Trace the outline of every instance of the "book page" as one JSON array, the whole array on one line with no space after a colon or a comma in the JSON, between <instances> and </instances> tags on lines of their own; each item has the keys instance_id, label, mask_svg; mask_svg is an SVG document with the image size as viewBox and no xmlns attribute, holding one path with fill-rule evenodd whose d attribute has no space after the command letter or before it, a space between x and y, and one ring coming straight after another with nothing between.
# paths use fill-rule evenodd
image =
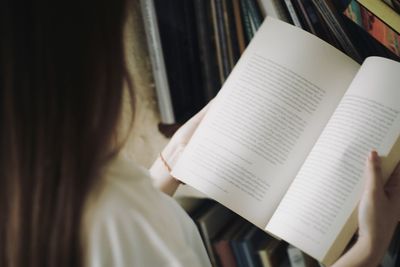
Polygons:
<instances>
[{"instance_id":1,"label":"book page","mask_svg":"<svg viewBox=\"0 0 400 267\"><path fill-rule=\"evenodd\" d=\"M381 58L373 57L366 60L305 162L266 228L267 229L321 261L327 257L334 260L331 256L326 254L356 207L362 193L364 184L363 173L367 156L372 149L376 149L381 156L390 158L384 159L384 169L386 177L394 168L396 163L400 158L400 151L392 151L400 132L400 92L399 88L400 80L400 63ZM351 237L350 233L336 246L343 246L332 251L337 257ZM356 231L356 224L352 224L352 232Z\"/></svg>"},{"instance_id":2,"label":"book page","mask_svg":"<svg viewBox=\"0 0 400 267\"><path fill-rule=\"evenodd\" d=\"M295 27L277 20L267 18L248 47L216 98L173 171L173 175L226 206L258 226L264 228L328 120L359 68L358 64L331 46L312 35Z\"/></svg>"}]
</instances>

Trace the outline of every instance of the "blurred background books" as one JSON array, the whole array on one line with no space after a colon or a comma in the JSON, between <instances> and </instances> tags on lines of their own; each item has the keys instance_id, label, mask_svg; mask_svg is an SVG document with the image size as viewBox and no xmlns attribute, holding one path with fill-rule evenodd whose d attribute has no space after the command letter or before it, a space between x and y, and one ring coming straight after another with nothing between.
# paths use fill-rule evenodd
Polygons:
<instances>
[{"instance_id":1,"label":"blurred background books","mask_svg":"<svg viewBox=\"0 0 400 267\"><path fill-rule=\"evenodd\" d=\"M217 202L207 199L186 199L182 200L182 205L187 211L198 227L202 238L206 246L207 252L214 267L320 267L322 265L294 246L288 245L285 241L277 239L245 220ZM400 252L400 230L399 226L396 230L389 248L381 264L381 267L396 267L400 266L399 252ZM355 235L353 242L358 238Z\"/></svg>"},{"instance_id":2,"label":"blurred background books","mask_svg":"<svg viewBox=\"0 0 400 267\"><path fill-rule=\"evenodd\" d=\"M177 127L188 119L216 95L225 80L266 16L271 16L290 23L315 35L339 49L360 63L367 57L376 55L398 60L400 55L399 40L400 25L399 0L142 0L141 2L147 38L161 119L161 129L167 136L172 134Z\"/></svg>"}]
</instances>

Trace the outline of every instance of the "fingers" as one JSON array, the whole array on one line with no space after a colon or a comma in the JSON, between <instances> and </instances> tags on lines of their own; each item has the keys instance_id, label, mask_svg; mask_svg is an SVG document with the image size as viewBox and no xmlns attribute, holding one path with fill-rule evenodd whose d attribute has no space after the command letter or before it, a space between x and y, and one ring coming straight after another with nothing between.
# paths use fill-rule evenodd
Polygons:
<instances>
[{"instance_id":1,"label":"fingers","mask_svg":"<svg viewBox=\"0 0 400 267\"><path fill-rule=\"evenodd\" d=\"M376 151L372 151L369 155L367 160L366 175L366 185L365 190L366 192L375 193L383 189L383 181L381 168L380 159Z\"/></svg>"}]
</instances>

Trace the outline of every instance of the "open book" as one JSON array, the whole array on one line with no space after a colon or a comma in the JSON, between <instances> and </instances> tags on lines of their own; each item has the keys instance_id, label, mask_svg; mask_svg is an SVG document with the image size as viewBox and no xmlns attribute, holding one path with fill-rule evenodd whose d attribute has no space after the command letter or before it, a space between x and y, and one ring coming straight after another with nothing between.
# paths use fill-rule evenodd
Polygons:
<instances>
[{"instance_id":1,"label":"open book","mask_svg":"<svg viewBox=\"0 0 400 267\"><path fill-rule=\"evenodd\" d=\"M268 18L264 22L232 72L174 168L173 175L219 202L266 231L292 244L323 263L330 264L336 260L357 228L356 208L363 190L363 172L367 154L375 148L383 158L383 166L385 177L391 172L400 158L400 142L397 142L400 131L400 63L377 57L368 58L361 66L339 51L316 37L284 22Z\"/></svg>"}]
</instances>

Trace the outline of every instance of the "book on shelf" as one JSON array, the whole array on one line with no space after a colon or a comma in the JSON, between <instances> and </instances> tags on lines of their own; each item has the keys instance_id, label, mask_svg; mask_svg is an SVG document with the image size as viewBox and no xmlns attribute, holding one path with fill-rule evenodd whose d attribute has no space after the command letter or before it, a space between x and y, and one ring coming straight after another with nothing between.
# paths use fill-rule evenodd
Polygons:
<instances>
[{"instance_id":1,"label":"book on shelf","mask_svg":"<svg viewBox=\"0 0 400 267\"><path fill-rule=\"evenodd\" d=\"M230 72L232 67L230 63L230 58L228 48L228 42L229 42L227 34L227 28L225 27L224 10L223 0L215 0L211 2L213 16L213 20L215 31L216 37L218 41L219 45L217 46L218 52L219 60L221 68L220 72L222 73L222 83L226 79Z\"/></svg>"},{"instance_id":2,"label":"book on shelf","mask_svg":"<svg viewBox=\"0 0 400 267\"><path fill-rule=\"evenodd\" d=\"M272 238L260 229L254 226L252 226L246 233L240 241L239 239L239 247L243 255L243 265L240 266L252 267L256 267L260 266L261 262L261 260L258 253L257 255L257 253L256 249L260 243L261 243L265 240L270 238Z\"/></svg>"},{"instance_id":3,"label":"book on shelf","mask_svg":"<svg viewBox=\"0 0 400 267\"><path fill-rule=\"evenodd\" d=\"M239 217L234 220L230 224L225 230L226 231L221 232L219 236L214 240L213 247L214 248L219 260L220 266L225 267L237 267L236 260L231 247L230 242L233 238L246 224L245 220Z\"/></svg>"},{"instance_id":4,"label":"book on shelf","mask_svg":"<svg viewBox=\"0 0 400 267\"><path fill-rule=\"evenodd\" d=\"M212 21L211 10L211 1L193 0L194 6L196 10L195 15L196 26L198 38L199 48L199 55L201 66L201 74L202 80L204 84L203 87L205 92L206 100L208 101L214 97L217 93L220 87L221 83L219 78L218 71L219 66L217 62L216 55L216 50L214 34L214 30Z\"/></svg>"},{"instance_id":5,"label":"book on shelf","mask_svg":"<svg viewBox=\"0 0 400 267\"><path fill-rule=\"evenodd\" d=\"M262 12L261 12L257 2L257 0L242 0L242 1L247 3L248 12L250 16L250 21L251 19L254 29L254 34L260 26L264 18L262 15Z\"/></svg>"},{"instance_id":6,"label":"book on shelf","mask_svg":"<svg viewBox=\"0 0 400 267\"><path fill-rule=\"evenodd\" d=\"M379 18L386 24L397 32L399 33L400 31L400 26L399 13L396 12L395 9L391 8L382 1L366 0L357 0L358 3L362 5L377 17Z\"/></svg>"},{"instance_id":7,"label":"book on shelf","mask_svg":"<svg viewBox=\"0 0 400 267\"><path fill-rule=\"evenodd\" d=\"M235 18L235 8L234 1L230 0L223 0L224 21L224 25L226 29L228 43L229 65L231 71L236 63L239 59L241 54L241 50L239 46L239 38L236 20L241 18ZM239 12L240 14L240 9Z\"/></svg>"},{"instance_id":8,"label":"book on shelf","mask_svg":"<svg viewBox=\"0 0 400 267\"><path fill-rule=\"evenodd\" d=\"M216 254L213 248L213 241L220 233L229 223L229 222L235 218L235 214L224 206L215 203L212 206L202 210L192 217L198 228L206 248L208 255L213 266L217 266L218 262Z\"/></svg>"},{"instance_id":9,"label":"book on shelf","mask_svg":"<svg viewBox=\"0 0 400 267\"><path fill-rule=\"evenodd\" d=\"M336 9L331 0L312 0L312 1L316 8L319 12L322 18L337 41L343 49L345 53L357 61L361 61L361 56L360 56L344 26L340 16L337 13Z\"/></svg>"},{"instance_id":10,"label":"book on shelf","mask_svg":"<svg viewBox=\"0 0 400 267\"><path fill-rule=\"evenodd\" d=\"M294 25L300 28L303 28L303 26L297 13L294 6L293 2L290 0L284 0L286 6L290 16L292 20Z\"/></svg>"},{"instance_id":11,"label":"book on shelf","mask_svg":"<svg viewBox=\"0 0 400 267\"><path fill-rule=\"evenodd\" d=\"M309 256L296 247L289 245L287 248L287 252L290 262L291 267L319 267L319 265L317 261L313 259Z\"/></svg>"},{"instance_id":12,"label":"book on shelf","mask_svg":"<svg viewBox=\"0 0 400 267\"><path fill-rule=\"evenodd\" d=\"M277 240L277 239L271 237L258 245L257 249L257 253L259 256L261 264L262 267L274 267L281 266L288 257L287 256L286 247L287 249L287 244L281 240Z\"/></svg>"},{"instance_id":13,"label":"book on shelf","mask_svg":"<svg viewBox=\"0 0 400 267\"><path fill-rule=\"evenodd\" d=\"M337 259L356 230L357 226L355 211L365 184L362 175L367 155L370 150L376 149L381 156L385 178L393 170L400 157L400 143L398 139L400 131L400 92L397 87L400 82L400 63L379 57L368 58L361 66L356 62L335 48L305 31L275 19L267 18L262 25L230 75L175 166L172 175L221 203L263 230L286 241L321 262L329 264Z\"/></svg>"},{"instance_id":14,"label":"book on shelf","mask_svg":"<svg viewBox=\"0 0 400 267\"><path fill-rule=\"evenodd\" d=\"M396 11L396 12L400 14L400 1L398 0L383 0L383 1Z\"/></svg>"},{"instance_id":15,"label":"book on shelf","mask_svg":"<svg viewBox=\"0 0 400 267\"><path fill-rule=\"evenodd\" d=\"M258 0L259 5L261 9L261 11L264 17L268 16L281 20L285 22L289 22L288 16L286 11L281 0Z\"/></svg>"},{"instance_id":16,"label":"book on shelf","mask_svg":"<svg viewBox=\"0 0 400 267\"><path fill-rule=\"evenodd\" d=\"M240 0L232 0L233 15L235 22L236 35L239 48L239 55L243 53L245 49L246 45L244 32L243 25L243 17L241 13L241 9Z\"/></svg>"},{"instance_id":17,"label":"book on shelf","mask_svg":"<svg viewBox=\"0 0 400 267\"><path fill-rule=\"evenodd\" d=\"M344 13L351 20L361 27L379 42L386 47L396 55L400 57L400 15L382 2L378 1L362 1L352 0Z\"/></svg>"},{"instance_id":18,"label":"book on shelf","mask_svg":"<svg viewBox=\"0 0 400 267\"><path fill-rule=\"evenodd\" d=\"M171 99L170 92L166 70L161 43L155 8L153 0L140 0L141 7L147 41L150 57L156 92L160 114L161 122L165 124L171 124L175 123L175 117Z\"/></svg>"},{"instance_id":19,"label":"book on shelf","mask_svg":"<svg viewBox=\"0 0 400 267\"><path fill-rule=\"evenodd\" d=\"M241 14L241 15L243 22L243 28L245 36L245 43L248 44L254 35L254 30L253 32L254 27L252 26L251 15L248 4L246 0L240 0Z\"/></svg>"},{"instance_id":20,"label":"book on shelf","mask_svg":"<svg viewBox=\"0 0 400 267\"><path fill-rule=\"evenodd\" d=\"M302 19L304 27L302 28L324 40L338 48L340 48L339 44L329 29L323 18L314 5L311 0L293 0L294 6L300 15L301 20Z\"/></svg>"},{"instance_id":21,"label":"book on shelf","mask_svg":"<svg viewBox=\"0 0 400 267\"><path fill-rule=\"evenodd\" d=\"M176 122L181 123L185 121L189 118L205 104L206 93L203 88L202 71L201 69L202 65L199 56L199 45L195 17L196 12L193 1L174 0L167 1L161 0L152 0L154 1L163 53L172 103Z\"/></svg>"},{"instance_id":22,"label":"book on shelf","mask_svg":"<svg viewBox=\"0 0 400 267\"><path fill-rule=\"evenodd\" d=\"M237 266L246 266L246 257L245 253L242 248L241 244L243 239L248 232L249 232L252 227L252 226L248 224L244 224L242 228L234 235L233 235L231 240L230 241L230 245L232 249L232 251L234 255Z\"/></svg>"}]
</instances>

